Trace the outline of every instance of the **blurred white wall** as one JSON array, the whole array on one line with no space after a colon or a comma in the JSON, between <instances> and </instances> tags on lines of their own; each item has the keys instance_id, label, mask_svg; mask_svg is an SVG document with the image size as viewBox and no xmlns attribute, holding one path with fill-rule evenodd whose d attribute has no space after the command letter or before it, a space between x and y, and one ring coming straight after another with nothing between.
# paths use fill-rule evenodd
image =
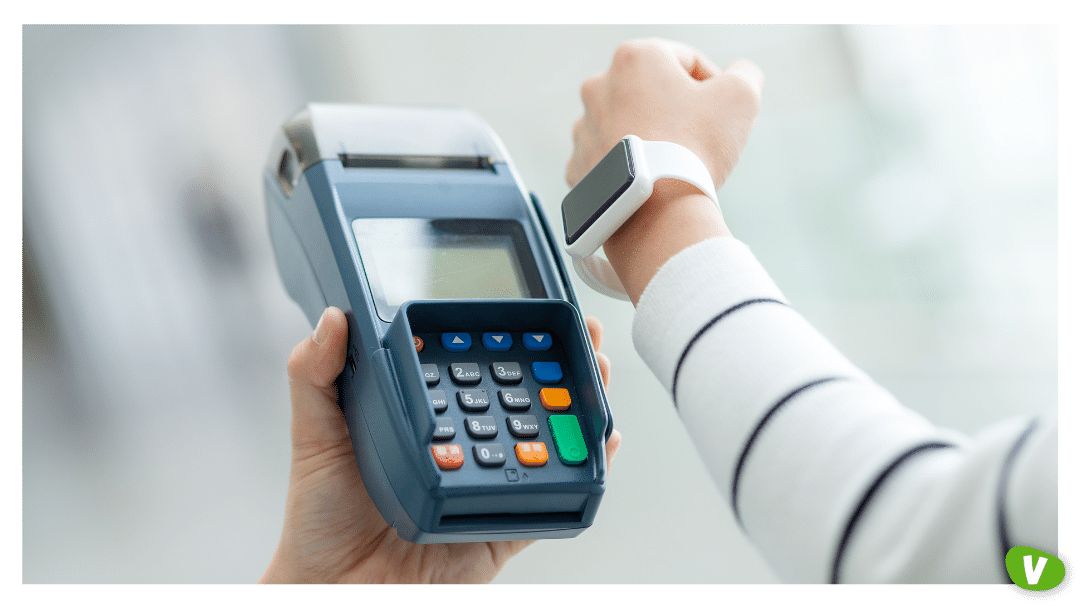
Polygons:
<instances>
[{"instance_id":1,"label":"blurred white wall","mask_svg":"<svg viewBox=\"0 0 1080 608\"><path fill-rule=\"evenodd\" d=\"M767 76L764 102L751 143L719 198L729 225L755 252L795 306L854 361L907 404L938 423L968 432L1003 417L1056 407L1057 50L1054 29L1031 27L748 27L543 26L412 27L28 27L23 28L24 148L23 572L25 582L239 582L256 580L268 563L280 533L288 469L287 353L311 329L282 287L269 247L259 175L272 135L283 120L308 100L463 105L484 115L503 139L529 187L538 193L553 217L567 189L562 177L582 79L606 68L616 44L631 37L660 36L692 43L721 65L741 55L760 63ZM624 439L596 525L575 540L538 542L510 563L497 582L771 582L777 579L732 522L730 510L702 467L664 391L633 350L629 336L632 308L576 285L584 310L606 324L605 352L613 361L612 410Z\"/></svg>"}]
</instances>

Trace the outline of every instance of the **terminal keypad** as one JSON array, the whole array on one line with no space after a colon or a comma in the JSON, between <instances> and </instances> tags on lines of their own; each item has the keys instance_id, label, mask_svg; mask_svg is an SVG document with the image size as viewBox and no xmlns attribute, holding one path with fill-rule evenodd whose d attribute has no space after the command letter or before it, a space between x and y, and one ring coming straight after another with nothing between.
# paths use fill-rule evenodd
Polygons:
<instances>
[{"instance_id":1,"label":"terminal keypad","mask_svg":"<svg viewBox=\"0 0 1080 608\"><path fill-rule=\"evenodd\" d=\"M418 353L436 423L430 444L433 460L446 474L465 466L508 470L504 477L509 483L521 480L516 470L555 466L580 466L587 461L588 451L582 438L581 411L569 365L556 337L547 332L494 332L417 333L415 342L427 344Z\"/></svg>"}]
</instances>

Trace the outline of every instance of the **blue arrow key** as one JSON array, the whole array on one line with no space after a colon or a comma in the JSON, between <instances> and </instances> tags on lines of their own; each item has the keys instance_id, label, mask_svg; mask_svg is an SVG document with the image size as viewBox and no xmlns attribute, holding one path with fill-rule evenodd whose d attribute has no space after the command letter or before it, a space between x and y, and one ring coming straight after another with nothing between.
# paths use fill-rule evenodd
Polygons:
<instances>
[{"instance_id":1,"label":"blue arrow key","mask_svg":"<svg viewBox=\"0 0 1080 608\"><path fill-rule=\"evenodd\" d=\"M490 351L506 351L510 349L512 344L512 340L510 334L506 333L484 333L482 337L482 341L485 348Z\"/></svg>"},{"instance_id":2,"label":"blue arrow key","mask_svg":"<svg viewBox=\"0 0 1080 608\"><path fill-rule=\"evenodd\" d=\"M467 333L442 333L441 340L443 346L447 351L454 352L462 352L471 349L471 336Z\"/></svg>"},{"instance_id":3,"label":"blue arrow key","mask_svg":"<svg viewBox=\"0 0 1080 608\"><path fill-rule=\"evenodd\" d=\"M528 332L523 334L522 341L527 349L537 351L545 351L551 348L552 344L552 339L549 333L542 333L538 332L534 333Z\"/></svg>"}]
</instances>

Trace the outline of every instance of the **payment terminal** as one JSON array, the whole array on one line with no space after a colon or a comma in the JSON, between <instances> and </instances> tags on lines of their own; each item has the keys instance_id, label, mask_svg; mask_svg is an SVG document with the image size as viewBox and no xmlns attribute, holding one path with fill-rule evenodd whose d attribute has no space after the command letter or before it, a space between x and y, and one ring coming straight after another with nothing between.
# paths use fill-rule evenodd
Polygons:
<instances>
[{"instance_id":1,"label":"payment terminal","mask_svg":"<svg viewBox=\"0 0 1080 608\"><path fill-rule=\"evenodd\" d=\"M340 307L348 319L349 335L345 368L337 381L339 400L366 489L385 520L406 541L430 543L573 537L592 524L605 488L605 445L613 426L593 351L553 234L537 198L526 191L499 139L479 116L462 109L310 104L284 124L273 145L263 176L269 226L278 267L286 288L314 326L326 306Z\"/></svg>"}]
</instances>

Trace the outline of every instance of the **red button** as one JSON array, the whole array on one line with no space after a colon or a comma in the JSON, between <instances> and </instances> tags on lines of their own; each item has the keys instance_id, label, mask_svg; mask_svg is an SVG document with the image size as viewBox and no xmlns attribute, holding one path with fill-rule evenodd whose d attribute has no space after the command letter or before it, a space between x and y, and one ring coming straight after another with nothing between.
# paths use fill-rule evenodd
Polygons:
<instances>
[{"instance_id":1,"label":"red button","mask_svg":"<svg viewBox=\"0 0 1080 608\"><path fill-rule=\"evenodd\" d=\"M443 470L454 470L459 468L463 465L464 459L464 453L460 445L456 444L448 445L436 445L431 447L432 454L439 468Z\"/></svg>"}]
</instances>

